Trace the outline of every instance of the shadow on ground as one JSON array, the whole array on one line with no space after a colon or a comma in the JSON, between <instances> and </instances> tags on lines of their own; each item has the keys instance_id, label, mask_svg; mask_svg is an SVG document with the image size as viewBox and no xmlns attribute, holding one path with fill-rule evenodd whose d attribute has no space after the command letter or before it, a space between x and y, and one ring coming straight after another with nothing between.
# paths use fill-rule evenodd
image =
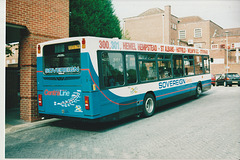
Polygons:
<instances>
[{"instance_id":1,"label":"shadow on ground","mask_svg":"<svg viewBox=\"0 0 240 160\"><path fill-rule=\"evenodd\" d=\"M133 123L142 120L146 119L136 115L135 115L121 120L109 122L101 122L96 123L86 122L79 119L60 119L60 120L49 123L50 126L65 128L80 130L92 131L97 132L103 132L107 131ZM155 115L171 110L175 108L180 107L195 100L196 99L194 99L190 97L170 104L159 107L155 110ZM203 97L209 95L205 93L203 93L199 99L203 98Z\"/></svg>"}]
</instances>

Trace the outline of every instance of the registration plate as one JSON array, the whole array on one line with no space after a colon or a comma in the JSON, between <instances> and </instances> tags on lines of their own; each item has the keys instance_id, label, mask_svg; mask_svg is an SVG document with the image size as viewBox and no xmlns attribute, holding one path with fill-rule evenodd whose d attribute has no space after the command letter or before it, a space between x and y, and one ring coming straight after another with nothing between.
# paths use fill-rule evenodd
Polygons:
<instances>
[{"instance_id":1,"label":"registration plate","mask_svg":"<svg viewBox=\"0 0 240 160\"><path fill-rule=\"evenodd\" d=\"M232 83L238 83L238 81L232 81Z\"/></svg>"}]
</instances>

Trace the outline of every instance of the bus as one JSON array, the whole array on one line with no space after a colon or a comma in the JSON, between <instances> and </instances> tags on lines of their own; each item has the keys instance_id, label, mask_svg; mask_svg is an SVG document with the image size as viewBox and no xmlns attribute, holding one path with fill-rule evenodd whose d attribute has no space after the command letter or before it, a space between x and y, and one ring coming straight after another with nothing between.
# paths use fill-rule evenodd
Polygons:
<instances>
[{"instance_id":1,"label":"bus","mask_svg":"<svg viewBox=\"0 0 240 160\"><path fill-rule=\"evenodd\" d=\"M37 83L38 111L41 116L45 117L47 116L64 118L69 117L93 121L111 121L116 120L133 115L141 115L144 117L149 117L153 115L156 108L188 97L199 97L201 93L211 88L211 80L209 54L209 50L205 49L180 46L135 41L123 40L116 38L103 38L87 36L85 37L76 37L54 40L38 44L37 47Z\"/></svg>"}]
</instances>

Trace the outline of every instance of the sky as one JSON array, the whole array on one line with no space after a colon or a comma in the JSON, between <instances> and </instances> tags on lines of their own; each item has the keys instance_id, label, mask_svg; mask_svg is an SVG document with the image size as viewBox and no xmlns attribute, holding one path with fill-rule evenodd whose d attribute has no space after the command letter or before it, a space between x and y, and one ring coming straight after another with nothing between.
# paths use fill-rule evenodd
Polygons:
<instances>
[{"instance_id":1,"label":"sky","mask_svg":"<svg viewBox=\"0 0 240 160\"><path fill-rule=\"evenodd\" d=\"M123 18L133 17L137 16L147 10L151 8L159 8L163 10L165 5L171 5L171 10L173 15L177 17L198 16L206 20L210 20L217 24L225 29L230 28L240 28L240 0L112 0L112 3L115 10L115 13L118 17L121 22L121 26L123 23Z\"/></svg>"}]
</instances>

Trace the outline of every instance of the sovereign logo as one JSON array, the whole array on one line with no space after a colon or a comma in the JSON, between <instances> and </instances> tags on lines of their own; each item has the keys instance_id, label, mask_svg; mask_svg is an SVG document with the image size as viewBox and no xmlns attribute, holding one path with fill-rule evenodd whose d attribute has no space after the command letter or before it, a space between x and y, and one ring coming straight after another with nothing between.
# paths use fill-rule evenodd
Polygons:
<instances>
[{"instance_id":1,"label":"sovereign logo","mask_svg":"<svg viewBox=\"0 0 240 160\"><path fill-rule=\"evenodd\" d=\"M159 82L159 89L161 89L177 86L182 85L186 83L187 82L183 79L179 79L177 80L173 80L167 81Z\"/></svg>"}]
</instances>

